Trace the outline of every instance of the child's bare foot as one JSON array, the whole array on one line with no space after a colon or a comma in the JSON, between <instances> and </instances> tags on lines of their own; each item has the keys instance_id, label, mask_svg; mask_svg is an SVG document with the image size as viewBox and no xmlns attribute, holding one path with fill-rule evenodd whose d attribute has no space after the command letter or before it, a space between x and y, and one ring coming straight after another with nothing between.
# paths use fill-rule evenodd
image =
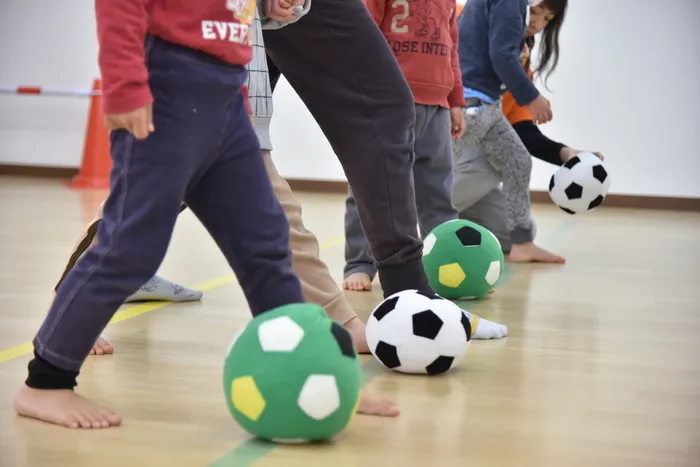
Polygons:
<instances>
[{"instance_id":1,"label":"child's bare foot","mask_svg":"<svg viewBox=\"0 0 700 467\"><path fill-rule=\"evenodd\" d=\"M344 325L344 327L350 334L352 338L354 344L359 354L365 354L370 353L366 338L365 329L365 324L361 321L359 317L355 317Z\"/></svg>"},{"instance_id":2,"label":"child's bare foot","mask_svg":"<svg viewBox=\"0 0 700 467\"><path fill-rule=\"evenodd\" d=\"M14 401L14 406L17 413L22 416L46 422L71 428L105 428L119 425L122 417L106 409L101 407L71 390L41 390L30 388L25 385L17 394Z\"/></svg>"},{"instance_id":3,"label":"child's bare foot","mask_svg":"<svg viewBox=\"0 0 700 467\"><path fill-rule=\"evenodd\" d=\"M363 390L361 396L359 407L357 412L360 414L381 416L382 417L394 417L399 415L400 411L390 400L383 399L367 390Z\"/></svg>"},{"instance_id":4,"label":"child's bare foot","mask_svg":"<svg viewBox=\"0 0 700 467\"><path fill-rule=\"evenodd\" d=\"M514 244L512 247L508 257L509 261L518 263L535 262L550 263L563 264L566 262L565 258L552 253L537 246L531 242L532 243L518 244Z\"/></svg>"},{"instance_id":5,"label":"child's bare foot","mask_svg":"<svg viewBox=\"0 0 700 467\"><path fill-rule=\"evenodd\" d=\"M344 279L343 283L343 287L345 290L358 291L370 291L372 288L371 278L368 274L361 272L356 272L358 273L353 273Z\"/></svg>"},{"instance_id":6,"label":"child's bare foot","mask_svg":"<svg viewBox=\"0 0 700 467\"><path fill-rule=\"evenodd\" d=\"M114 348L110 343L101 337L98 338L90 352L90 355L100 355L113 354Z\"/></svg>"}]
</instances>

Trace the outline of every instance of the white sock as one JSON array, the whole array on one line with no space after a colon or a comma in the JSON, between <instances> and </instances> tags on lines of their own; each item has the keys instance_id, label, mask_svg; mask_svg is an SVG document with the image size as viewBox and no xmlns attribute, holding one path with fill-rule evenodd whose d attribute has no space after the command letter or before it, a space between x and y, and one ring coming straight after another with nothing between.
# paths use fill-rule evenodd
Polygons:
<instances>
[{"instance_id":1,"label":"white sock","mask_svg":"<svg viewBox=\"0 0 700 467\"><path fill-rule=\"evenodd\" d=\"M487 320L463 310L463 311L469 318L472 330L472 339L499 339L507 336L508 332L507 326L503 325Z\"/></svg>"},{"instance_id":2,"label":"white sock","mask_svg":"<svg viewBox=\"0 0 700 467\"><path fill-rule=\"evenodd\" d=\"M196 290L192 290L171 282L158 276L154 276L135 293L127 299L125 303L140 301L168 301L177 302L196 301L202 298L203 292Z\"/></svg>"}]
</instances>

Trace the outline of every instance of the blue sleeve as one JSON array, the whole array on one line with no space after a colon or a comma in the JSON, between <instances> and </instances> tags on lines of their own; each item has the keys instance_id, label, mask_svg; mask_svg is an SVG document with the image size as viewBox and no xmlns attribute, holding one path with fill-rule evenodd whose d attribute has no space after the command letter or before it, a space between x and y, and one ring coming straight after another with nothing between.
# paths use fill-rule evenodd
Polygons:
<instances>
[{"instance_id":1,"label":"blue sleeve","mask_svg":"<svg viewBox=\"0 0 700 467\"><path fill-rule=\"evenodd\" d=\"M292 18L288 21L281 22L268 18L265 14L265 5L271 0L256 0L256 1L261 22L261 26L263 30L279 29L285 26L293 23L297 21L309 11L311 6L311 0L305 0L302 8L297 7Z\"/></svg>"},{"instance_id":2,"label":"blue sleeve","mask_svg":"<svg viewBox=\"0 0 700 467\"><path fill-rule=\"evenodd\" d=\"M492 0L489 13L489 54L492 65L499 78L511 92L519 105L524 106L528 104L538 97L539 92L527 75L520 61L520 54L525 32L525 13L522 8L523 0Z\"/></svg>"}]
</instances>

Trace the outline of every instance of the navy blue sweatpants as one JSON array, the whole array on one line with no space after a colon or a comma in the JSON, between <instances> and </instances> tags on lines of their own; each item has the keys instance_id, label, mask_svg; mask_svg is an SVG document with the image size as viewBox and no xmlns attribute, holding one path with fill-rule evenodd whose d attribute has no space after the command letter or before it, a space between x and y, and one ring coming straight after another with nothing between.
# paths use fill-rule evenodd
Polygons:
<instances>
[{"instance_id":1,"label":"navy blue sweatpants","mask_svg":"<svg viewBox=\"0 0 700 467\"><path fill-rule=\"evenodd\" d=\"M210 56L155 38L149 38L146 46L150 88L154 96L154 132L146 140L137 140L124 130L111 132L111 154L113 166L110 176L111 190L104 206L104 218L99 227L99 243L88 250L62 282L47 317L34 340L35 352L50 364L67 371L78 371L96 339L125 300L156 273L165 255L183 199L211 234L235 273L254 315L282 305L304 301L299 280L292 270L289 246L289 225L272 189L240 89L246 78L245 67L225 64Z\"/></svg>"}]
</instances>

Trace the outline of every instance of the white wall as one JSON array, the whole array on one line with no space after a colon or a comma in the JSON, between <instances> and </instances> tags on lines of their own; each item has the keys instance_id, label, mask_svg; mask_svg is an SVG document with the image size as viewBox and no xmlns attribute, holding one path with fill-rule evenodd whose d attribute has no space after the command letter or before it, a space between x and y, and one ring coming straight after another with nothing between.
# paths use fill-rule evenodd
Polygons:
<instances>
[{"instance_id":1,"label":"white wall","mask_svg":"<svg viewBox=\"0 0 700 467\"><path fill-rule=\"evenodd\" d=\"M571 2L561 41L563 51L559 66L549 83L555 119L542 128L545 133L572 146L604 152L613 178L612 193L700 197L700 152L693 136L700 132L697 110L700 106L700 27L700 3L696 0L670 0L662 4L651 0L588 0ZM34 84L47 86L88 88L97 73L93 0L0 0L0 85ZM74 167L79 165L87 106L86 99L0 95L0 163ZM276 164L285 177L322 180L345 180L344 175L327 142L306 109L283 79L275 96L275 116L272 129ZM553 167L536 162L532 182L533 189L545 189Z\"/></svg>"},{"instance_id":2,"label":"white wall","mask_svg":"<svg viewBox=\"0 0 700 467\"><path fill-rule=\"evenodd\" d=\"M0 86L33 85L90 89L93 80L99 73L96 56L97 44L94 20L94 0L0 0ZM0 94L0 164L35 165L57 167L77 167L80 163L89 99L39 96L17 96Z\"/></svg>"}]
</instances>

